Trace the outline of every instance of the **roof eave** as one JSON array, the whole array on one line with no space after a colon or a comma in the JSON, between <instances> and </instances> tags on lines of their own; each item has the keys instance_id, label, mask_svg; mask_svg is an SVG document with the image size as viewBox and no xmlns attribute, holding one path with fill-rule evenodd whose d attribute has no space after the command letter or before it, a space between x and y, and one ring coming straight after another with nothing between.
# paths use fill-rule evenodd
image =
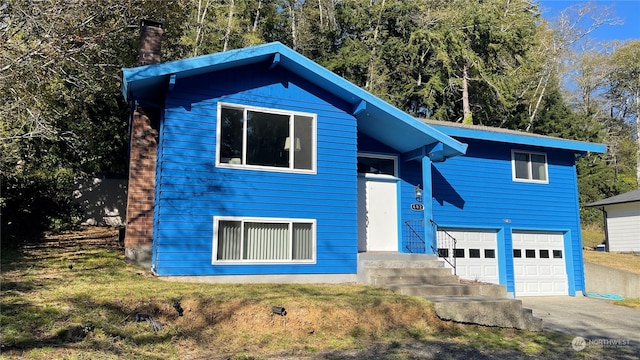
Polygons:
<instances>
[{"instance_id":1,"label":"roof eave","mask_svg":"<svg viewBox=\"0 0 640 360\"><path fill-rule=\"evenodd\" d=\"M507 143L536 146L574 151L578 153L585 153L589 152L600 153L606 152L606 145L602 144L571 140L525 133L508 133L498 132L482 129L456 127L439 124L428 124L449 136L485 140Z\"/></svg>"},{"instance_id":2,"label":"roof eave","mask_svg":"<svg viewBox=\"0 0 640 360\"><path fill-rule=\"evenodd\" d=\"M274 66L280 66L304 78L355 107L363 101L366 107L374 111L378 111L398 120L407 125L418 130L424 134L422 138L426 143L415 142L415 147L427 145L433 142L443 143L444 155L448 157L465 154L467 146L430 126L419 121L354 84L278 42L274 42L253 47L238 49L212 55L207 55L157 64L123 69L123 76L122 93L127 101L135 100L144 93L146 98L159 98L164 93L169 77L175 74L178 80L183 77L191 76L212 71L219 71L239 66L262 62L270 60L274 62ZM403 144L403 140L399 134L396 145Z\"/></svg>"}]
</instances>

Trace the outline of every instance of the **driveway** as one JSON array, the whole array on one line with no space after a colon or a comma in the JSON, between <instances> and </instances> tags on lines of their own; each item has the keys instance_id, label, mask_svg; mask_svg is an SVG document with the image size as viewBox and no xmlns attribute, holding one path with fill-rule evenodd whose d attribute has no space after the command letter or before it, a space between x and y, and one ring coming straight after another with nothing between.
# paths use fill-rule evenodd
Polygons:
<instances>
[{"instance_id":1,"label":"driveway","mask_svg":"<svg viewBox=\"0 0 640 360\"><path fill-rule=\"evenodd\" d=\"M553 330L584 338L587 342L604 344L604 345L625 347L630 346L640 350L640 310L625 307L611 304L604 300L585 297L555 296L551 297L524 297L518 298L523 302L523 307L532 309L534 316L543 319L543 329Z\"/></svg>"}]
</instances>

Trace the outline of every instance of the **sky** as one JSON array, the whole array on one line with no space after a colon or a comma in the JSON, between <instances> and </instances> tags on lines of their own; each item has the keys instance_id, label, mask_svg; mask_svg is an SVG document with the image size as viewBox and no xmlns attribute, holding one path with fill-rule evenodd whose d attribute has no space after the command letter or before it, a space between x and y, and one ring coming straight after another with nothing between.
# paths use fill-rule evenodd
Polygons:
<instances>
[{"instance_id":1,"label":"sky","mask_svg":"<svg viewBox=\"0 0 640 360\"><path fill-rule=\"evenodd\" d=\"M540 0L539 2L543 17L550 20L557 16L560 11L572 5L578 5L585 2L594 3L598 6L604 6L609 7L613 10L615 14L623 23L622 25L604 25L592 33L591 36L595 41L606 41L619 40L640 39L640 0L597 0L593 1L573 0Z\"/></svg>"}]
</instances>

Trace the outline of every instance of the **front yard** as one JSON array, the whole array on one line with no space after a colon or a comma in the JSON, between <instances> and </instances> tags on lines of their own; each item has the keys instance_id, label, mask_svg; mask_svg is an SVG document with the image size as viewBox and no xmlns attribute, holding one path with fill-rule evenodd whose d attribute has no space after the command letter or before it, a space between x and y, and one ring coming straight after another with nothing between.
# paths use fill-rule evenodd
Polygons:
<instances>
[{"instance_id":1,"label":"front yard","mask_svg":"<svg viewBox=\"0 0 640 360\"><path fill-rule=\"evenodd\" d=\"M424 299L399 295L390 291L363 285L283 285L279 284L225 285L167 282L124 262L122 249L117 247L117 234L112 230L94 229L89 232L47 238L36 244L30 244L18 252L2 252L0 327L0 359L356 359L365 358L388 359L490 359L538 357L551 358L600 358L605 356L632 358L624 349L601 349L596 347L577 352L571 348L571 336L547 331L538 333L443 322L435 316L431 304ZM273 315L272 306L284 306L287 312L286 316ZM148 314L152 319L135 322L137 313ZM177 301L183 311L183 315L173 306Z\"/></svg>"}]
</instances>

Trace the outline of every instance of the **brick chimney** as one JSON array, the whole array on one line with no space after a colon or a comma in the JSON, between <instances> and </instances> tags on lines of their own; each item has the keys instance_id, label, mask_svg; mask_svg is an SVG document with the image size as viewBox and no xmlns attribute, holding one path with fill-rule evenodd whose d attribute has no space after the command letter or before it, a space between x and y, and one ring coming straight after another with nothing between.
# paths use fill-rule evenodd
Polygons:
<instances>
[{"instance_id":1,"label":"brick chimney","mask_svg":"<svg viewBox=\"0 0 640 360\"><path fill-rule=\"evenodd\" d=\"M155 175L160 112L156 109L146 107L135 102L131 116L128 190L126 219L126 226L124 243L126 259L147 268L151 268L151 260L153 236L153 222L155 199ZM161 24L153 21L142 20L140 31L140 43L138 65L147 65L161 62L161 39L163 32Z\"/></svg>"},{"instance_id":2,"label":"brick chimney","mask_svg":"<svg viewBox=\"0 0 640 360\"><path fill-rule=\"evenodd\" d=\"M140 30L140 42L138 62L139 65L146 65L160 63L161 61L161 42L163 31L162 26L160 23L147 20L142 20Z\"/></svg>"}]
</instances>

